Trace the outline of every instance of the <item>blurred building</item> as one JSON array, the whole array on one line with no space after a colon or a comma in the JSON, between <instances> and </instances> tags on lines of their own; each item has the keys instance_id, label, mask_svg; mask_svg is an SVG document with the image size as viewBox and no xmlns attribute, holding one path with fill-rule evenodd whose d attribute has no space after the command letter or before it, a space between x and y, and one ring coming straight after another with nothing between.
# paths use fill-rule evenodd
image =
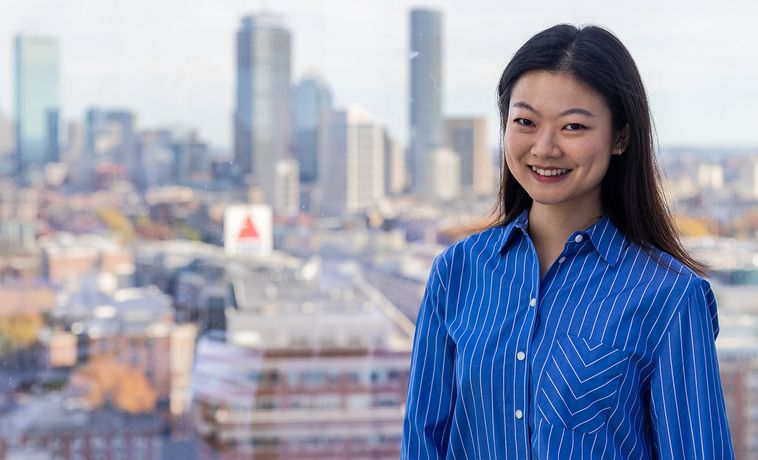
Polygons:
<instances>
[{"instance_id":1,"label":"blurred building","mask_svg":"<svg viewBox=\"0 0 758 460\"><path fill-rule=\"evenodd\" d=\"M175 154L173 147L174 141L173 133L169 130L152 130L140 132L138 136L139 155L144 169L142 179L145 188L157 187L173 182Z\"/></svg>"},{"instance_id":2,"label":"blurred building","mask_svg":"<svg viewBox=\"0 0 758 460\"><path fill-rule=\"evenodd\" d=\"M448 148L440 148L431 152L427 157L427 162L424 167L426 178L425 182L426 186L426 197L436 201L450 201L458 197L460 193L461 163L460 155L456 152Z\"/></svg>"},{"instance_id":3,"label":"blurred building","mask_svg":"<svg viewBox=\"0 0 758 460\"><path fill-rule=\"evenodd\" d=\"M412 342L413 326L391 303L362 279L359 266L353 264L324 268L316 258L307 262L282 257L232 268L236 308L227 310L226 331L208 335L199 341L192 383L194 419L198 433L202 436L206 458L227 459L235 458L342 459L368 458L385 459L398 458Z\"/></svg>"},{"instance_id":4,"label":"blurred building","mask_svg":"<svg viewBox=\"0 0 758 460\"><path fill-rule=\"evenodd\" d=\"M272 13L261 13L243 18L237 36L235 135L235 161L238 172L242 177L252 176L262 185L265 203L274 205L276 167L277 161L292 157L291 52L291 34L281 17Z\"/></svg>"},{"instance_id":5,"label":"blurred building","mask_svg":"<svg viewBox=\"0 0 758 460\"><path fill-rule=\"evenodd\" d=\"M412 9L410 14L410 136L408 166L411 176L411 184L414 191L423 194L425 189L423 182L425 178L424 173L429 154L434 150L444 145L443 118L442 120L444 87L443 80L443 35L442 12L437 10L423 9Z\"/></svg>"},{"instance_id":6,"label":"blurred building","mask_svg":"<svg viewBox=\"0 0 758 460\"><path fill-rule=\"evenodd\" d=\"M98 167L116 165L122 168L130 179L134 179L141 167L138 155L138 140L136 130L136 118L133 113L125 110L105 110L91 107L86 113L85 136L85 154L82 159L81 168L90 174L96 171Z\"/></svg>"},{"instance_id":7,"label":"blurred building","mask_svg":"<svg viewBox=\"0 0 758 460\"><path fill-rule=\"evenodd\" d=\"M722 190L724 187L724 169L721 164L711 163L700 163L698 166L698 170L697 179L699 187L702 189L714 191Z\"/></svg>"},{"instance_id":8,"label":"blurred building","mask_svg":"<svg viewBox=\"0 0 758 460\"><path fill-rule=\"evenodd\" d=\"M736 178L739 186L740 195L747 199L758 200L758 154L742 158L740 158L737 163L738 173Z\"/></svg>"},{"instance_id":9,"label":"blurred building","mask_svg":"<svg viewBox=\"0 0 758 460\"><path fill-rule=\"evenodd\" d=\"M90 363L116 363L144 376L159 405L167 406L173 415L178 416L184 411L189 400L189 377L194 357L193 353L197 327L193 324L175 325L172 299L154 287L117 289L110 293L91 279L86 279L80 283L74 283L60 292L51 316L56 332L49 344L49 363L56 367L68 367ZM76 363L66 362L71 353L66 347L72 343L72 337L76 344Z\"/></svg>"},{"instance_id":10,"label":"blurred building","mask_svg":"<svg viewBox=\"0 0 758 460\"><path fill-rule=\"evenodd\" d=\"M0 175L9 175L14 172L13 166L14 162L14 156L16 147L15 136L15 123L3 114L0 112Z\"/></svg>"},{"instance_id":11,"label":"blurred building","mask_svg":"<svg viewBox=\"0 0 758 460\"><path fill-rule=\"evenodd\" d=\"M385 196L385 159L384 129L363 110L354 107L331 113L328 118L324 139L323 171L330 172L322 176L320 183L323 195L322 209L329 214L335 215L363 212L379 199Z\"/></svg>"},{"instance_id":12,"label":"blurred building","mask_svg":"<svg viewBox=\"0 0 758 460\"><path fill-rule=\"evenodd\" d=\"M43 276L52 283L61 283L67 280L74 279L102 272L131 275L134 269L134 257L132 251L118 243L115 239L92 234L77 236L66 233L62 233L41 240L40 244L42 251L42 266Z\"/></svg>"},{"instance_id":13,"label":"blurred building","mask_svg":"<svg viewBox=\"0 0 758 460\"><path fill-rule=\"evenodd\" d=\"M0 458L11 460L93 460L122 458L129 459L161 460L164 440L164 424L157 414L130 415L107 408L93 411L88 409L77 397L56 393L28 397L15 411L0 418Z\"/></svg>"},{"instance_id":14,"label":"blurred building","mask_svg":"<svg viewBox=\"0 0 758 460\"><path fill-rule=\"evenodd\" d=\"M475 118L449 118L445 120L445 127L446 145L460 156L461 163L460 172L460 183L463 190L467 192L472 192L477 195L490 195L493 191L493 173L495 169L490 157L487 141L487 120L483 117Z\"/></svg>"},{"instance_id":15,"label":"blurred building","mask_svg":"<svg viewBox=\"0 0 758 460\"><path fill-rule=\"evenodd\" d=\"M79 184L84 184L85 180L84 175L86 171L83 164L82 164L86 150L86 135L84 125L79 122L73 121L68 123L67 122L65 147L62 150L61 157L61 161L66 164L74 181Z\"/></svg>"},{"instance_id":16,"label":"blurred building","mask_svg":"<svg viewBox=\"0 0 758 460\"><path fill-rule=\"evenodd\" d=\"M200 180L207 181L211 177L209 149L207 143L203 142L199 140L196 132L193 130L185 135L173 140L171 148L173 154L172 167L172 178L174 182L188 182L194 180Z\"/></svg>"},{"instance_id":17,"label":"blurred building","mask_svg":"<svg viewBox=\"0 0 758 460\"><path fill-rule=\"evenodd\" d=\"M20 35L16 37L15 42L16 150L17 170L24 175L32 167L39 167L47 163L58 161L58 133L60 105L60 71L58 41L52 38Z\"/></svg>"},{"instance_id":18,"label":"blurred building","mask_svg":"<svg viewBox=\"0 0 758 460\"><path fill-rule=\"evenodd\" d=\"M391 137L385 129L384 144L385 153L384 157L385 169L385 191L387 195L397 195L402 193L406 190L407 184L407 177L405 153L402 145L397 141Z\"/></svg>"},{"instance_id":19,"label":"blurred building","mask_svg":"<svg viewBox=\"0 0 758 460\"><path fill-rule=\"evenodd\" d=\"M377 251L371 264L367 270L367 277L375 287L381 291L407 318L415 323L432 263L435 257L442 252L444 246L433 244L409 244L401 251Z\"/></svg>"},{"instance_id":20,"label":"blurred building","mask_svg":"<svg viewBox=\"0 0 758 460\"><path fill-rule=\"evenodd\" d=\"M28 188L20 188L9 182L0 182L0 249L5 254L21 253L34 251L37 247L36 235L38 228L38 218L40 198L39 190Z\"/></svg>"},{"instance_id":21,"label":"blurred building","mask_svg":"<svg viewBox=\"0 0 758 460\"><path fill-rule=\"evenodd\" d=\"M295 155L300 165L300 181L304 183L313 183L317 181L319 164L318 157L319 138L325 116L332 110L333 104L332 94L325 81L316 75L309 75L302 79L294 89L293 98L293 113L294 145Z\"/></svg>"},{"instance_id":22,"label":"blurred building","mask_svg":"<svg viewBox=\"0 0 758 460\"><path fill-rule=\"evenodd\" d=\"M758 311L758 285L747 286L731 285L716 282L714 289L718 303L720 332L716 341L721 379L735 454L735 458L746 459L758 458L758 321L755 316Z\"/></svg>"},{"instance_id":23,"label":"blurred building","mask_svg":"<svg viewBox=\"0 0 758 460\"><path fill-rule=\"evenodd\" d=\"M278 216L296 216L300 211L300 170L298 161L294 159L282 159L277 162L276 166L275 189L273 209L274 214Z\"/></svg>"}]
</instances>

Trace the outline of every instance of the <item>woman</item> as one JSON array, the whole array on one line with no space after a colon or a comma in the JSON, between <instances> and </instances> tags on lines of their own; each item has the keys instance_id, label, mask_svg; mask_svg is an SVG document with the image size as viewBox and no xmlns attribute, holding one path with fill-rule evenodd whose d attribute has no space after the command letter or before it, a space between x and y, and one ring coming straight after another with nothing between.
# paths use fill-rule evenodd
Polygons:
<instances>
[{"instance_id":1,"label":"woman","mask_svg":"<svg viewBox=\"0 0 758 460\"><path fill-rule=\"evenodd\" d=\"M503 72L498 88L504 156L497 225L449 247L435 260L418 316L404 424L402 454L405 459L632 459L710 459L733 458L714 342L718 329L715 300L701 265L690 257L678 241L673 222L662 197L647 99L636 65L621 41L603 28L559 25L537 34L520 48Z\"/></svg>"}]
</instances>

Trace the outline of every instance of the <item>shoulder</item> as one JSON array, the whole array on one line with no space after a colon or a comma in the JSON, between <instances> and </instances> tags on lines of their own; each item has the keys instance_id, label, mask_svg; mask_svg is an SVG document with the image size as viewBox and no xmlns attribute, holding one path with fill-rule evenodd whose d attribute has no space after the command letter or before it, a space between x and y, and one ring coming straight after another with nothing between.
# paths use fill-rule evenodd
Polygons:
<instances>
[{"instance_id":1,"label":"shoulder","mask_svg":"<svg viewBox=\"0 0 758 460\"><path fill-rule=\"evenodd\" d=\"M678 259L666 252L656 248L645 249L632 242L626 257L630 257L631 253L638 253L640 257L645 258L644 262L654 267L651 275L640 275L640 282L654 283L666 293L672 308L672 315L694 315L711 321L714 335L718 334L717 307L715 297L709 280L698 274Z\"/></svg>"},{"instance_id":2,"label":"shoulder","mask_svg":"<svg viewBox=\"0 0 758 460\"><path fill-rule=\"evenodd\" d=\"M659 282L663 285L687 294L691 294L698 290L711 289L708 280L697 273L678 259L666 252L654 247L643 247L631 241L622 259L622 264L630 270L638 271L640 281L651 282Z\"/></svg>"}]
</instances>

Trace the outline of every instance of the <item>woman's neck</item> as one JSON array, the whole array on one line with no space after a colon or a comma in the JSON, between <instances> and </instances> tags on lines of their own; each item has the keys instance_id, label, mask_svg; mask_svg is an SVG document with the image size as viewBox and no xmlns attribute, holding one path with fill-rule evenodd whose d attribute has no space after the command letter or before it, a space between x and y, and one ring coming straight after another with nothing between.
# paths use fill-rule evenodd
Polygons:
<instances>
[{"instance_id":1,"label":"woman's neck","mask_svg":"<svg viewBox=\"0 0 758 460\"><path fill-rule=\"evenodd\" d=\"M545 205L538 203L533 203L529 212L528 231L537 249L544 248L549 251L561 250L568 238L573 232L586 229L598 221L603 216L599 203L592 203L579 206L553 205Z\"/></svg>"}]
</instances>

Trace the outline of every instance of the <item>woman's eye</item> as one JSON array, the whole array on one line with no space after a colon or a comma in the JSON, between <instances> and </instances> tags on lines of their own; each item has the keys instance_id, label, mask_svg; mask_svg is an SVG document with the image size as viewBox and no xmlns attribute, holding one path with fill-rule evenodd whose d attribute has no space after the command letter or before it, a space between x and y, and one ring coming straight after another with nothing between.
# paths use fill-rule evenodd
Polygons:
<instances>
[{"instance_id":1,"label":"woman's eye","mask_svg":"<svg viewBox=\"0 0 758 460\"><path fill-rule=\"evenodd\" d=\"M581 130L587 128L583 125L578 123L571 123L567 125L566 124L565 128L570 131L574 131Z\"/></svg>"},{"instance_id":2,"label":"woman's eye","mask_svg":"<svg viewBox=\"0 0 758 460\"><path fill-rule=\"evenodd\" d=\"M524 126L532 126L534 125L533 122L527 119L521 118L515 118L513 121L518 124Z\"/></svg>"}]
</instances>

